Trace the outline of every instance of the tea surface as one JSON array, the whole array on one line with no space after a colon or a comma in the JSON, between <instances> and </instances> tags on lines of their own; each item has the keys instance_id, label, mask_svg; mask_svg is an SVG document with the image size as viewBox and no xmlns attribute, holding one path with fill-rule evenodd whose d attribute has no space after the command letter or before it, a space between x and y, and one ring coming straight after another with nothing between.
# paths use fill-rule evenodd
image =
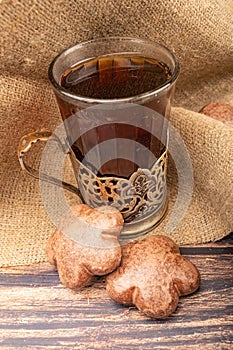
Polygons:
<instances>
[{"instance_id":1,"label":"tea surface","mask_svg":"<svg viewBox=\"0 0 233 350\"><path fill-rule=\"evenodd\" d=\"M152 59L140 56L118 55L106 56L86 61L71 68L64 73L61 79L61 83L62 87L77 95L99 99L115 99L131 97L145 93L156 89L162 86L170 79L171 75L169 68L165 64Z\"/></svg>"}]
</instances>

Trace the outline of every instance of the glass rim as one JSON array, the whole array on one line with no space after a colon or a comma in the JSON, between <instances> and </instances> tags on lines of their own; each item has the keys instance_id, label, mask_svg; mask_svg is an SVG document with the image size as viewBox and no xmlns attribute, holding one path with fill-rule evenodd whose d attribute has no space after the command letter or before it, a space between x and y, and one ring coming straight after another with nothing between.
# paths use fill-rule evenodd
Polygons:
<instances>
[{"instance_id":1,"label":"glass rim","mask_svg":"<svg viewBox=\"0 0 233 350\"><path fill-rule=\"evenodd\" d=\"M89 104L105 104L114 103L135 102L155 96L174 84L178 77L180 71L180 67L179 62L174 52L166 46L160 43L151 40L132 37L109 36L109 37L98 38L78 43L67 48L58 53L51 62L48 69L48 74L49 80L56 92L62 96L77 101ZM170 78L163 84L157 88L140 94L127 97L111 99L106 99L94 98L86 96L79 95L68 91L59 84L54 77L53 72L54 66L59 58L66 53L67 56L70 52L74 50L94 43L98 44L103 42L112 41L133 41L144 44L148 44L159 47L166 51L172 59L174 63L174 70L172 73Z\"/></svg>"}]
</instances>

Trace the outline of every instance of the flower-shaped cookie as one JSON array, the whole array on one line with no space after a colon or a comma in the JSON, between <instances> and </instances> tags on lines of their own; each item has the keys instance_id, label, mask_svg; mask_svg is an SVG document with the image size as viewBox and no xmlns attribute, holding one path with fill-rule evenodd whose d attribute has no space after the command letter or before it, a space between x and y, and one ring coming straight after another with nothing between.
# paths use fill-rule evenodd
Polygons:
<instances>
[{"instance_id":1,"label":"flower-shaped cookie","mask_svg":"<svg viewBox=\"0 0 233 350\"><path fill-rule=\"evenodd\" d=\"M118 241L118 237L123 227L123 219L121 214L117 209L110 207L102 207L97 209L93 209L84 204L73 207L71 212L67 213L61 222L60 228L56 230L49 240L46 249L47 255L50 263L56 265L61 282L66 286L70 288L78 288L83 287L90 283L95 275L104 275L109 273L116 269L119 265L121 260L121 248Z\"/></svg>"},{"instance_id":2,"label":"flower-shaped cookie","mask_svg":"<svg viewBox=\"0 0 233 350\"><path fill-rule=\"evenodd\" d=\"M178 247L170 238L160 235L154 235L146 238L140 241L130 243L122 248L122 259L120 267L107 277L107 291L111 298L117 302L127 305L135 305L140 311L149 316L155 318L164 318L174 312L177 307L179 300L179 296L186 295L193 292L199 287L200 279L199 273L196 267L189 261L180 255Z\"/></svg>"}]
</instances>

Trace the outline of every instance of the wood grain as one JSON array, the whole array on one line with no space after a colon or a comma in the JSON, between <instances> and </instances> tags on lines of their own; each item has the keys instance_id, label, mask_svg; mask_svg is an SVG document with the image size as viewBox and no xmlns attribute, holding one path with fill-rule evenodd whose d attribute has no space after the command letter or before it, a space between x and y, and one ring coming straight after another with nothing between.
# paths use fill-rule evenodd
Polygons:
<instances>
[{"instance_id":1,"label":"wood grain","mask_svg":"<svg viewBox=\"0 0 233 350\"><path fill-rule=\"evenodd\" d=\"M152 320L140 314L136 308L119 305L110 300L105 290L105 283L104 278L97 279L93 286L88 287L81 291L68 290L61 285L56 271L50 264L46 263L27 267L7 268L1 270L0 279L0 349L147 349L233 349L233 239L230 235L228 238L218 243L193 247L182 247L182 253L197 266L201 274L201 288L191 296L181 298L177 311L166 320Z\"/></svg>"}]
</instances>

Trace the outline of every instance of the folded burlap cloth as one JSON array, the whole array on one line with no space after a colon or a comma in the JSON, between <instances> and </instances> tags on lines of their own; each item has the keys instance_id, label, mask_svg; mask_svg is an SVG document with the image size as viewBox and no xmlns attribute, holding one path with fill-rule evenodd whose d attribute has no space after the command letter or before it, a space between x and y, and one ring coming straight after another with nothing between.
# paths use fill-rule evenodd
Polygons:
<instances>
[{"instance_id":1,"label":"folded burlap cloth","mask_svg":"<svg viewBox=\"0 0 233 350\"><path fill-rule=\"evenodd\" d=\"M232 151L233 139L233 128L202 114L197 113L203 106L211 101L220 101L233 104L232 83L233 62L232 57L233 11L232 0L207 0L179 1L167 0L159 1L149 0L145 1L85 0L42 0L32 1L2 0L1 5L0 25L1 29L1 82L0 86L1 114L1 195L0 266L30 264L46 260L45 245L54 228L44 209L40 194L38 181L23 173L17 159L17 147L21 136L43 127L53 130L60 122L58 109L47 78L47 68L52 58L63 49L75 43L93 38L112 35L147 38L164 44L174 50L180 62L181 72L177 85L171 120L183 138L191 157L194 171L194 189L191 202L184 218L170 235L179 244L192 244L217 240L230 233L233 227L232 209L233 205L233 155ZM169 172L169 201L168 218L173 209L178 182L171 166ZM67 167L65 177L70 181L73 177L71 168ZM163 232L166 219L155 231ZM34 158L34 166L40 160L37 154ZM70 202L75 203L77 198L71 195Z\"/></svg>"}]
</instances>

